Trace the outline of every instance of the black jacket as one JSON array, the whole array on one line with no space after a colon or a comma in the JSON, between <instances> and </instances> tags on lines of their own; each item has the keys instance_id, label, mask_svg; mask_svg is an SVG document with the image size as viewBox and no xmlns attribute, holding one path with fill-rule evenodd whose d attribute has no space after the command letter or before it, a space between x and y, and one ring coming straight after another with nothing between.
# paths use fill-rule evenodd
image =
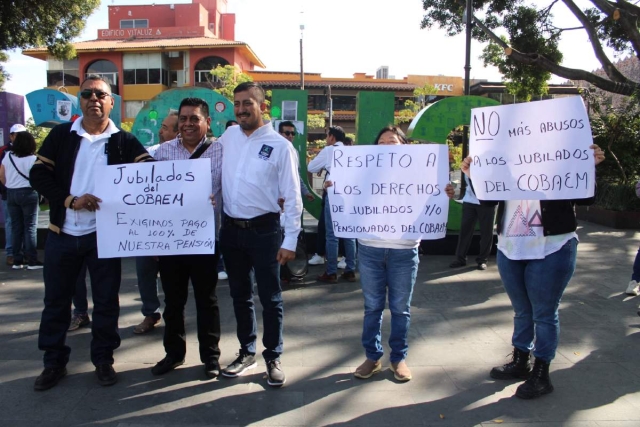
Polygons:
<instances>
[{"instance_id":1,"label":"black jacket","mask_svg":"<svg viewBox=\"0 0 640 427\"><path fill-rule=\"evenodd\" d=\"M64 223L67 210L74 196L70 194L70 189L77 156L82 138L75 131L71 132L72 123L64 123L53 128L46 138L37 154L37 159L30 171L30 184L39 193L48 199L50 207L50 229L59 234ZM154 161L134 135L121 130L121 131L111 135L106 145L108 165Z\"/></svg>"},{"instance_id":2,"label":"black jacket","mask_svg":"<svg viewBox=\"0 0 640 427\"><path fill-rule=\"evenodd\" d=\"M577 221L575 213L575 205L592 205L596 197L591 198L571 200L544 200L540 201L543 231L545 236L558 235L572 232L577 229ZM504 201L496 202L492 202L498 204L498 208L496 221L497 231L500 236L502 228L505 205ZM485 204L492 204L488 201L484 201Z\"/></svg>"}]
</instances>

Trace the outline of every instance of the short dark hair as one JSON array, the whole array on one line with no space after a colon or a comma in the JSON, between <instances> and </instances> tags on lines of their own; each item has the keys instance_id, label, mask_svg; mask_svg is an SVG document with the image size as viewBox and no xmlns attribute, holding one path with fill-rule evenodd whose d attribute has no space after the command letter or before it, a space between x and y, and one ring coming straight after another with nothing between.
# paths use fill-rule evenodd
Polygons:
<instances>
[{"instance_id":1,"label":"short dark hair","mask_svg":"<svg viewBox=\"0 0 640 427\"><path fill-rule=\"evenodd\" d=\"M283 132L283 128L286 127L293 127L295 130L295 125L290 121L281 121L278 126L278 132L281 133Z\"/></svg>"},{"instance_id":2,"label":"short dark hair","mask_svg":"<svg viewBox=\"0 0 640 427\"><path fill-rule=\"evenodd\" d=\"M235 120L228 120L225 125L225 129L229 128L229 127L234 125L238 125L238 122Z\"/></svg>"},{"instance_id":3,"label":"short dark hair","mask_svg":"<svg viewBox=\"0 0 640 427\"><path fill-rule=\"evenodd\" d=\"M329 128L328 133L330 135L334 136L336 140L336 141L340 141L343 142L346 136L344 131L342 127L338 126L333 126Z\"/></svg>"},{"instance_id":4,"label":"short dark hair","mask_svg":"<svg viewBox=\"0 0 640 427\"><path fill-rule=\"evenodd\" d=\"M100 81L104 82L107 86L110 93L112 92L112 89L110 83L102 76L95 74L89 74L82 82L80 86L81 87L88 81Z\"/></svg>"},{"instance_id":5,"label":"short dark hair","mask_svg":"<svg viewBox=\"0 0 640 427\"><path fill-rule=\"evenodd\" d=\"M33 136L28 132L17 132L14 141L12 145L12 150L14 154L18 157L24 157L29 156L34 154L36 149L36 142Z\"/></svg>"},{"instance_id":6,"label":"short dark hair","mask_svg":"<svg viewBox=\"0 0 640 427\"><path fill-rule=\"evenodd\" d=\"M171 117L173 116L177 118L175 119L179 119L179 112L175 110L171 109L168 114L167 117ZM179 131L179 120L176 120L174 127L174 131L177 132Z\"/></svg>"},{"instance_id":7,"label":"short dark hair","mask_svg":"<svg viewBox=\"0 0 640 427\"><path fill-rule=\"evenodd\" d=\"M205 118L209 118L209 105L204 99L192 97L187 97L189 98L184 98L181 102L179 107L178 114L180 114L182 107L185 106L200 107L201 110Z\"/></svg>"},{"instance_id":8,"label":"short dark hair","mask_svg":"<svg viewBox=\"0 0 640 427\"><path fill-rule=\"evenodd\" d=\"M346 146L352 146L353 144L353 139L351 137L347 136L345 136L343 143Z\"/></svg>"},{"instance_id":9,"label":"short dark hair","mask_svg":"<svg viewBox=\"0 0 640 427\"><path fill-rule=\"evenodd\" d=\"M396 126L388 125L381 129L377 136L376 137L374 143L374 145L378 145L379 140L382 135L383 134L387 132L391 132L398 136L402 144L408 144L409 142L402 130L398 127Z\"/></svg>"},{"instance_id":10,"label":"short dark hair","mask_svg":"<svg viewBox=\"0 0 640 427\"><path fill-rule=\"evenodd\" d=\"M256 96L256 100L261 104L265 101L265 92L263 88L257 83L253 82L243 82L236 86L233 92L235 94L241 92L252 90Z\"/></svg>"}]
</instances>

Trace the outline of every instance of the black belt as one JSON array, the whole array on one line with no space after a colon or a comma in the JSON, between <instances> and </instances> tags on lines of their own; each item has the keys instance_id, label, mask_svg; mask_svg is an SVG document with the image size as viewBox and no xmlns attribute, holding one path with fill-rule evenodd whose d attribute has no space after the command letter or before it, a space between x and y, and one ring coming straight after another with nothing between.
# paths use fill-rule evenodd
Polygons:
<instances>
[{"instance_id":1,"label":"black belt","mask_svg":"<svg viewBox=\"0 0 640 427\"><path fill-rule=\"evenodd\" d=\"M280 215L279 213L269 213L250 219L239 219L230 217L226 215L224 221L225 225L229 225L244 229L248 229L262 227L277 224L273 221L279 221Z\"/></svg>"}]
</instances>

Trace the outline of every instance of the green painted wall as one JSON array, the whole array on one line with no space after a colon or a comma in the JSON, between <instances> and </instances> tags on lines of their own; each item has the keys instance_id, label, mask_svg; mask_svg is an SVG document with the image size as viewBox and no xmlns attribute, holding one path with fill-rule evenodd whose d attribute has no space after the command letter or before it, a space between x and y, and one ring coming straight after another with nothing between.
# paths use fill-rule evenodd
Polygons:
<instances>
[{"instance_id":1,"label":"green painted wall","mask_svg":"<svg viewBox=\"0 0 640 427\"><path fill-rule=\"evenodd\" d=\"M187 87L183 88L177 88L162 92L147 103L141 110L136 117L132 128L132 132L144 146L150 146L159 143L158 132L162 122L168 114L170 109L178 110L180 104L183 99L189 97L195 97L204 99L209 105L211 121L211 130L214 136L218 137L225 131L225 125L228 120L235 120L235 115L233 109L233 104L223 96L216 92L210 89L195 87Z\"/></svg>"},{"instance_id":2,"label":"green painted wall","mask_svg":"<svg viewBox=\"0 0 640 427\"><path fill-rule=\"evenodd\" d=\"M357 93L356 98L356 143L359 145L366 145L373 144L375 138L380 130L386 126L394 123L394 114L395 96L393 92L382 92L362 91Z\"/></svg>"},{"instance_id":3,"label":"green painted wall","mask_svg":"<svg viewBox=\"0 0 640 427\"><path fill-rule=\"evenodd\" d=\"M446 98L428 106L421 110L411 123L408 129L407 136L412 139L427 142L445 144L449 133L456 127L470 124L471 108L500 105L498 101L486 97L470 96ZM459 231L462 213L462 204L450 199L448 222L448 231Z\"/></svg>"},{"instance_id":4,"label":"green painted wall","mask_svg":"<svg viewBox=\"0 0 640 427\"><path fill-rule=\"evenodd\" d=\"M296 121L301 122L302 133L299 126L298 131L293 143L300 160L300 177L303 183L310 189L312 188L308 179L306 155L307 157L307 121L308 91L304 90L272 90L271 105L271 118L277 132L277 123L283 119L283 101L297 101L297 114ZM310 202L303 198L303 203L306 210L316 218L319 218L321 207L321 199L316 195L315 199Z\"/></svg>"}]
</instances>

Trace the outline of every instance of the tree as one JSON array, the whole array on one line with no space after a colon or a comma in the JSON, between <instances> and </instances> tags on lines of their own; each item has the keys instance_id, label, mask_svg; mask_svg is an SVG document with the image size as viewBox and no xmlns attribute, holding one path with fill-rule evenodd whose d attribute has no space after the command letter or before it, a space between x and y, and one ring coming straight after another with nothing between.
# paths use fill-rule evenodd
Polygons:
<instances>
[{"instance_id":1,"label":"tree","mask_svg":"<svg viewBox=\"0 0 640 427\"><path fill-rule=\"evenodd\" d=\"M429 97L437 94L438 90L433 85L425 84L424 86L414 89L413 93L414 99L406 100L404 104L406 108L399 111L397 115L394 118L394 124L396 125L412 121L416 114L428 104Z\"/></svg>"},{"instance_id":2,"label":"tree","mask_svg":"<svg viewBox=\"0 0 640 427\"><path fill-rule=\"evenodd\" d=\"M209 83L211 84L213 90L221 94L233 103L234 98L233 91L238 84L252 81L252 77L244 73L239 69L231 65L226 65L223 67L219 65L210 72L213 78Z\"/></svg>"},{"instance_id":3,"label":"tree","mask_svg":"<svg viewBox=\"0 0 640 427\"><path fill-rule=\"evenodd\" d=\"M323 114L308 114L307 119L307 128L310 129L321 129L325 127L325 118Z\"/></svg>"},{"instance_id":4,"label":"tree","mask_svg":"<svg viewBox=\"0 0 640 427\"><path fill-rule=\"evenodd\" d=\"M34 121L31 116L27 121L25 125L27 131L35 138L36 142L37 149L39 149L47 135L48 135L51 129L43 127L36 126Z\"/></svg>"},{"instance_id":5,"label":"tree","mask_svg":"<svg viewBox=\"0 0 640 427\"><path fill-rule=\"evenodd\" d=\"M582 9L572 0L548 0L543 6L540 0L473 0L473 37L482 42L490 42L483 55L485 63L497 66L507 79L524 88L541 88L551 74L573 80L584 80L605 91L625 95L630 95L640 92L640 83L625 76L616 67L604 51L604 46L611 48L615 54L633 53L636 57L640 56L640 34L638 23L640 8L631 2L623 0L582 0L592 6ZM568 31L583 31L590 42L595 57L601 63L605 76L583 70L560 65L562 54L557 47L562 35ZM435 26L445 29L449 36L457 35L464 31L463 13L465 9L466 0L422 0L425 13L420 28L431 28ZM580 22L580 26L570 28L562 27L554 18L554 9L565 7ZM505 39L496 34L500 30L506 32Z\"/></svg>"},{"instance_id":6,"label":"tree","mask_svg":"<svg viewBox=\"0 0 640 427\"><path fill-rule=\"evenodd\" d=\"M18 1L0 1L0 51L46 46L52 55L61 59L69 59L75 57L75 51L70 43L72 39L80 34L85 27L86 19L100 6L100 0L57 0L53 2L30 0L22 0ZM0 91L4 82L9 76L0 64ZM6 62L6 56L0 56L0 62Z\"/></svg>"},{"instance_id":7,"label":"tree","mask_svg":"<svg viewBox=\"0 0 640 427\"><path fill-rule=\"evenodd\" d=\"M7 73L2 64L8 61L8 54L7 56L5 52L0 51L0 91L2 91L4 87L5 82L10 78L10 75Z\"/></svg>"}]
</instances>

